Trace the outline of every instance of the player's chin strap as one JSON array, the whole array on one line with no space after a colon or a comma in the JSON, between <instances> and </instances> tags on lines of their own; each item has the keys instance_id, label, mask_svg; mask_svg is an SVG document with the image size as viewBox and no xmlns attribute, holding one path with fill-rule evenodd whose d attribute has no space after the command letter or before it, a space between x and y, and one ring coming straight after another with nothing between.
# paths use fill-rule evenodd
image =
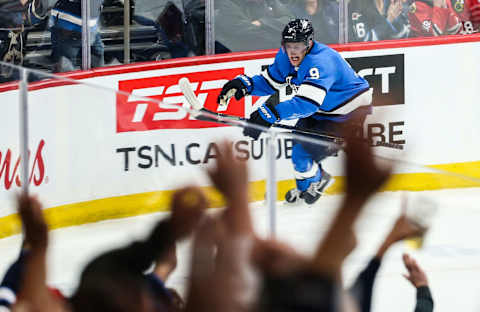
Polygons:
<instances>
[{"instance_id":1,"label":"player's chin strap","mask_svg":"<svg viewBox=\"0 0 480 312\"><path fill-rule=\"evenodd\" d=\"M243 123L248 122L248 119L241 117L220 113L215 112L205 109L193 92L189 80L185 77L180 79L178 83L180 88L191 108L198 112L194 115L192 114L196 119L201 120L232 125L232 123L237 123L241 122ZM315 136L319 139L327 142L342 145L345 143L345 139L341 137L330 135L326 133L304 128L275 123L271 127L283 129L306 135ZM397 144L378 144L378 143L373 146L381 146L403 150L403 145Z\"/></svg>"}]
</instances>

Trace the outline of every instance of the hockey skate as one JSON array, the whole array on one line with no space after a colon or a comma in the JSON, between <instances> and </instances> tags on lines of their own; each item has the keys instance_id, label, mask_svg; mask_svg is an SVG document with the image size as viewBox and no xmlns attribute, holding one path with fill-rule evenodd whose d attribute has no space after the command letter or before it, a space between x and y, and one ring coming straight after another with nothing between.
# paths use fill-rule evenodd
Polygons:
<instances>
[{"instance_id":1,"label":"hockey skate","mask_svg":"<svg viewBox=\"0 0 480 312\"><path fill-rule=\"evenodd\" d=\"M285 201L290 204L296 204L300 203L302 191L301 191L296 188L295 188L288 191L285 196Z\"/></svg>"},{"instance_id":2,"label":"hockey skate","mask_svg":"<svg viewBox=\"0 0 480 312\"><path fill-rule=\"evenodd\" d=\"M286 193L285 198L286 202L290 204L295 204L299 203L303 199L307 205L311 205L315 203L321 196L328 187L333 184L334 178L329 174L325 171L322 170L322 176L321 180L317 182L311 183L307 190L302 192L296 188L290 190Z\"/></svg>"}]
</instances>

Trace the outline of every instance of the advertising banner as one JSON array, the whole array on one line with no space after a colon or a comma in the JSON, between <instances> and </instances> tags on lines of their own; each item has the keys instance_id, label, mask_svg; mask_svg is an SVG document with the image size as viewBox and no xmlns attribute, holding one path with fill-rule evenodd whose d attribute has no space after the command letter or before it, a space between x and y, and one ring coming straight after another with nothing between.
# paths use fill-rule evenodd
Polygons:
<instances>
[{"instance_id":1,"label":"advertising banner","mask_svg":"<svg viewBox=\"0 0 480 312\"><path fill-rule=\"evenodd\" d=\"M193 119L182 107L188 105L177 84L180 78L187 77L193 84L194 91L201 103L210 110L217 111L216 99L224 83L240 74L255 75L272 62L275 53L254 55L240 60L219 58L217 62L210 60L196 64L138 71L118 70L113 75L99 75L79 80L78 84L62 83L32 89L29 93L30 117L31 192L39 193L47 208L84 203L88 206L97 200L117 198L115 205L129 205L129 209L120 213L112 208L113 204L104 204L110 214L95 206L101 215L91 220L145 212L140 208L136 208L130 196L160 191L168 192L186 183L209 187L204 168L212 164L218 151L217 142L225 137L231 140L238 157L249 160L251 182L264 181L266 176L265 135L258 142L244 137L240 128ZM480 148L474 143L480 131L480 124L474 120L480 116L475 90L480 78L470 67L480 53L480 43L471 43L375 50L348 51L341 53L358 74L366 78L373 89L373 114L368 117L364 128L365 134L378 147L374 149L378 155L423 165L438 165L480 161ZM2 124L6 125L0 144L0 217L14 213L13 195L20 187L19 174L18 117L18 90L0 91ZM292 139L286 136L279 136L277 142L277 179L293 186L293 169L291 163ZM247 97L239 101L233 100L225 113L246 118L266 97ZM323 162L324 166L335 176L342 176L342 153ZM418 166L402 166L400 162L396 170L398 174L426 172L425 168ZM150 211L165 209L166 202L151 204ZM291 92L287 89L280 94L279 101L291 97ZM464 59L450 58L460 51ZM445 61L440 65L436 62L439 58Z\"/></svg>"}]
</instances>

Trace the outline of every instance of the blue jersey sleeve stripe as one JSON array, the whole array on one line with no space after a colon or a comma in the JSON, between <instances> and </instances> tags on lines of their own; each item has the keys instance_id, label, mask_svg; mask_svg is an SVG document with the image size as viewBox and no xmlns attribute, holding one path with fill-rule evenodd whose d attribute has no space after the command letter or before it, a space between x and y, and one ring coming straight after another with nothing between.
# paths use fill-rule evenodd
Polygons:
<instances>
[{"instance_id":1,"label":"blue jersey sleeve stripe","mask_svg":"<svg viewBox=\"0 0 480 312\"><path fill-rule=\"evenodd\" d=\"M268 66L266 71L270 79L277 83L278 84L282 85L282 84L286 83L284 82L279 80L274 77L270 72L270 66L269 68Z\"/></svg>"},{"instance_id":2,"label":"blue jersey sleeve stripe","mask_svg":"<svg viewBox=\"0 0 480 312\"><path fill-rule=\"evenodd\" d=\"M252 76L252 81L253 87L250 94L259 96L270 95L276 92L277 91L267 80L263 75L257 75L253 77Z\"/></svg>"},{"instance_id":3,"label":"blue jersey sleeve stripe","mask_svg":"<svg viewBox=\"0 0 480 312\"><path fill-rule=\"evenodd\" d=\"M261 76L266 79L265 80L265 81L270 88L272 88L273 91L280 91L281 87L275 86L263 75Z\"/></svg>"},{"instance_id":4,"label":"blue jersey sleeve stripe","mask_svg":"<svg viewBox=\"0 0 480 312\"><path fill-rule=\"evenodd\" d=\"M319 108L317 104L312 102L307 98L303 98L296 95L292 99L285 101L281 102L275 106L276 109L279 114L281 120L287 120L299 118L304 118L312 115L318 112Z\"/></svg>"},{"instance_id":5,"label":"blue jersey sleeve stripe","mask_svg":"<svg viewBox=\"0 0 480 312\"><path fill-rule=\"evenodd\" d=\"M285 86L285 83L279 83L272 79L268 73L268 71L263 71L262 74L262 76L265 80L272 88L274 90L279 90Z\"/></svg>"}]
</instances>

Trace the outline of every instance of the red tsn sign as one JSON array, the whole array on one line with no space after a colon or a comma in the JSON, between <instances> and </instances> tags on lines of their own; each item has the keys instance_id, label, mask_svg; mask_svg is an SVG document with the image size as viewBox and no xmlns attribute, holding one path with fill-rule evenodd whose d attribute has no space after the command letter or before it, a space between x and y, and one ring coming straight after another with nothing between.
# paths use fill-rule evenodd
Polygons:
<instances>
[{"instance_id":1,"label":"red tsn sign","mask_svg":"<svg viewBox=\"0 0 480 312\"><path fill-rule=\"evenodd\" d=\"M244 73L244 68L233 68L235 69L217 70L211 71L135 79L119 81L119 90L133 94L129 96L117 94L116 106L117 120L117 132L144 131L162 129L174 129L197 128L218 127L223 125L211 122L195 120L184 110L180 107L188 107L188 103L178 85L179 78L187 77L196 96L206 109L217 112L216 100L224 84L238 75ZM245 104L243 99L239 101L232 99L227 111L221 113L245 117ZM136 98L135 96L147 97L157 101L149 101ZM176 104L179 108L171 107Z\"/></svg>"}]
</instances>

